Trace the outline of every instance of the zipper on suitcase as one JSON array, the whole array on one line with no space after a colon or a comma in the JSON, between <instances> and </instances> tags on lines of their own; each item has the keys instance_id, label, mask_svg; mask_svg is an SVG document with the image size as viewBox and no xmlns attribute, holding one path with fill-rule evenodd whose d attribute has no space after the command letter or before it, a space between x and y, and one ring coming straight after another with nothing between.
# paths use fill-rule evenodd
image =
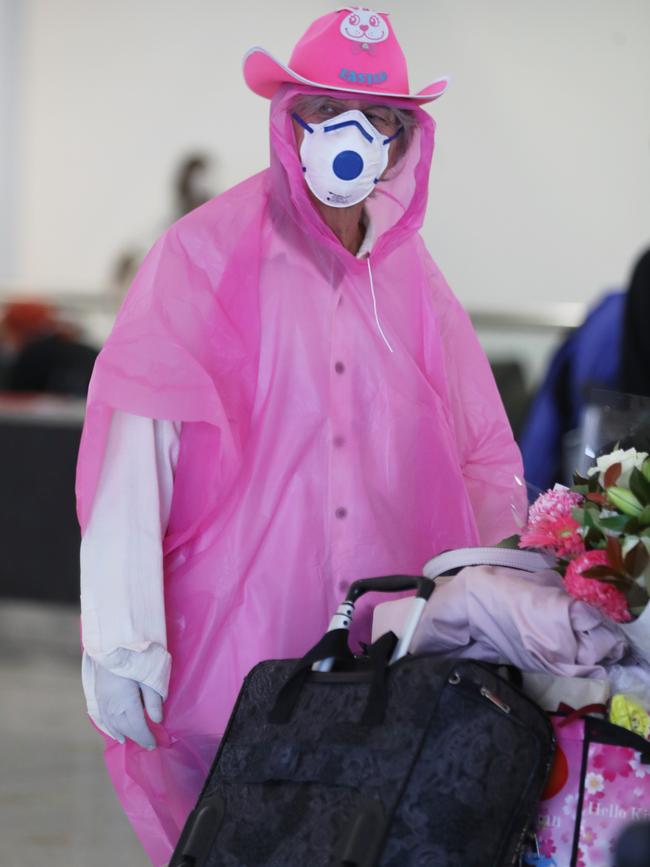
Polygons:
<instances>
[{"instance_id":1,"label":"zipper on suitcase","mask_svg":"<svg viewBox=\"0 0 650 867\"><path fill-rule=\"evenodd\" d=\"M463 679L455 670L448 678L448 683L453 686L463 685L465 689L469 689L473 693L478 693L482 697L492 703L497 709L506 714L511 714L511 707L503 701L493 692L486 687L478 684L474 681L470 679Z\"/></svg>"},{"instance_id":2,"label":"zipper on suitcase","mask_svg":"<svg viewBox=\"0 0 650 867\"><path fill-rule=\"evenodd\" d=\"M510 716L513 722L519 722L516 716L511 714L511 707L493 692L483 685L468 677L463 677L456 671L452 671L447 680L450 685L463 689L469 694L475 697L479 696L490 703L501 712ZM522 867L522 859L526 849L526 844L531 831L531 823L527 821L520 832L515 846L507 863L509 867ZM545 777L547 777L550 770L550 761L546 762Z\"/></svg>"}]
</instances>

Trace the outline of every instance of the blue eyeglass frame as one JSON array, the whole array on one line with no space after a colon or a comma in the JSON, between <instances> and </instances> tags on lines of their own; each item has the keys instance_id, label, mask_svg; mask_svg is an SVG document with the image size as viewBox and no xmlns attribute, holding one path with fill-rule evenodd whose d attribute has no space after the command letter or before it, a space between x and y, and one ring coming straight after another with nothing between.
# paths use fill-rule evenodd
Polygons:
<instances>
[{"instance_id":1,"label":"blue eyeglass frame","mask_svg":"<svg viewBox=\"0 0 650 867\"><path fill-rule=\"evenodd\" d=\"M324 132L334 131L334 130L349 126L356 126L367 141L372 142L374 139L363 127L358 120L348 120L340 123L326 126L323 128ZM291 116L294 120L308 132L313 133L313 129L304 119L294 112ZM397 131L391 136L384 139L382 143L384 145L388 144L394 140L404 132L404 128L401 124Z\"/></svg>"}]
</instances>

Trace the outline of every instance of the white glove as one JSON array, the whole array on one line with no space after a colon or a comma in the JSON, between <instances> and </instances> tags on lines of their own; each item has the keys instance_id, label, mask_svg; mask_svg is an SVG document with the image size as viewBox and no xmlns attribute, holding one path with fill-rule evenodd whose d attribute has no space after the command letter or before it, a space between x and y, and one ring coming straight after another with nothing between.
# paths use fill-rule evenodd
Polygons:
<instances>
[{"instance_id":1,"label":"white glove","mask_svg":"<svg viewBox=\"0 0 650 867\"><path fill-rule=\"evenodd\" d=\"M95 695L100 718L99 722L109 735L121 743L128 737L146 749L153 750L156 746L155 738L147 724L144 711L155 724L163 721L163 699L156 691L146 685L133 680L113 673L100 664L96 664Z\"/></svg>"}]
</instances>

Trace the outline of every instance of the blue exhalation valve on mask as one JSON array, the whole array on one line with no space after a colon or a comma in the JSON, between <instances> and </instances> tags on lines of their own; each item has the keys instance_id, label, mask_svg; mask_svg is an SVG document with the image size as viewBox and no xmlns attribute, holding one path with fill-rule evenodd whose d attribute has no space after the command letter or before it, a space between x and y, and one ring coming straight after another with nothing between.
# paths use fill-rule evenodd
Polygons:
<instances>
[{"instance_id":1,"label":"blue exhalation valve on mask","mask_svg":"<svg viewBox=\"0 0 650 867\"><path fill-rule=\"evenodd\" d=\"M347 181L354 180L362 174L364 167L364 162L360 154L355 151L346 150L339 153L334 159L332 165L333 171L337 178Z\"/></svg>"},{"instance_id":2,"label":"blue exhalation valve on mask","mask_svg":"<svg viewBox=\"0 0 650 867\"><path fill-rule=\"evenodd\" d=\"M322 123L308 123L295 113L292 117L306 130L300 149L300 154L306 183L315 196L322 202L333 207L348 207L358 203L369 195L385 170L388 162L389 143L394 137L383 136L367 119L360 110L350 110Z\"/></svg>"}]
</instances>

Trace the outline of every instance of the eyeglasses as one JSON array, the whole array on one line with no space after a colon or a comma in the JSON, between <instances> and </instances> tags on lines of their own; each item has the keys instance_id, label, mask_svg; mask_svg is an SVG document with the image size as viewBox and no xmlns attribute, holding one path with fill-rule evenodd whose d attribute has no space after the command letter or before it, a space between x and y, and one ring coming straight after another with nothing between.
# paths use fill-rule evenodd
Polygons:
<instances>
[{"instance_id":1,"label":"eyeglasses","mask_svg":"<svg viewBox=\"0 0 650 867\"><path fill-rule=\"evenodd\" d=\"M400 126L400 121L390 108L379 105L377 106L370 106L359 109L380 134L388 136L394 135ZM306 112L302 115L307 122L320 123L345 112L350 110L350 105L343 101L328 99L316 107Z\"/></svg>"}]
</instances>

